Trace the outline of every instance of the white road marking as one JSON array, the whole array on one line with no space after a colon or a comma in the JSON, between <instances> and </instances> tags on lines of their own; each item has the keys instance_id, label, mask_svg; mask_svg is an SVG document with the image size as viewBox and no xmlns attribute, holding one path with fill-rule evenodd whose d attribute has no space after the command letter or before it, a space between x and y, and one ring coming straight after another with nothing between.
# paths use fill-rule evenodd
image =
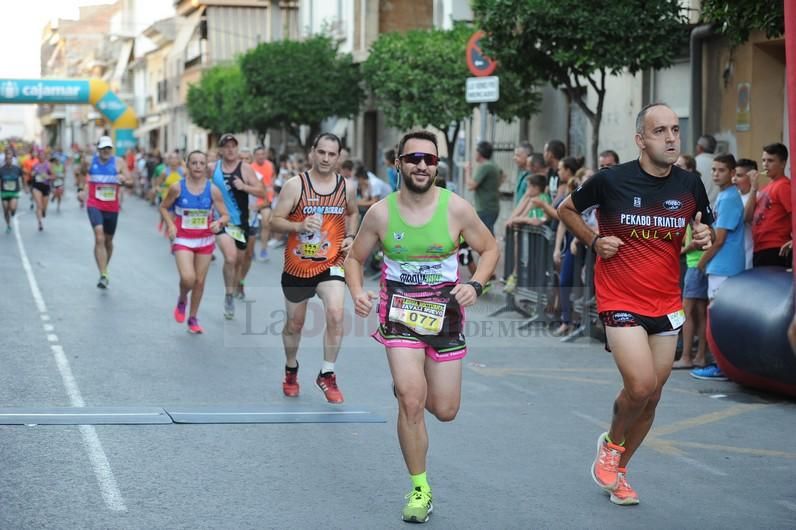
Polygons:
<instances>
[{"instance_id":1,"label":"white road marking","mask_svg":"<svg viewBox=\"0 0 796 530\"><path fill-rule=\"evenodd\" d=\"M504 380L500 382L504 387L508 387L517 392L530 396L537 396L539 393L529 389L517 383L509 381Z\"/></svg>"},{"instance_id":2,"label":"white road marking","mask_svg":"<svg viewBox=\"0 0 796 530\"><path fill-rule=\"evenodd\" d=\"M50 332L54 331L54 326L51 324L45 324L44 323L43 328L45 332Z\"/></svg>"},{"instance_id":3,"label":"white road marking","mask_svg":"<svg viewBox=\"0 0 796 530\"><path fill-rule=\"evenodd\" d=\"M575 415L603 429L607 428L607 424L606 422L592 416L576 411L572 411L574 415Z\"/></svg>"},{"instance_id":4,"label":"white road marking","mask_svg":"<svg viewBox=\"0 0 796 530\"><path fill-rule=\"evenodd\" d=\"M686 463L696 468L700 469L709 473L716 476L725 477L729 475L722 471L696 459L689 457L681 455L672 455L673 457Z\"/></svg>"},{"instance_id":5,"label":"white road marking","mask_svg":"<svg viewBox=\"0 0 796 530\"><path fill-rule=\"evenodd\" d=\"M72 372L70 364L61 345L51 345L51 349L54 355L55 361L62 378L62 380L71 404L75 407L85 407L85 403L83 399L77 383Z\"/></svg>"},{"instance_id":6,"label":"white road marking","mask_svg":"<svg viewBox=\"0 0 796 530\"><path fill-rule=\"evenodd\" d=\"M111 511L128 511L101 443L93 426L79 426L86 451L92 466L105 504ZM84 408L85 404L71 369L68 359L64 353L62 346L53 343L51 347L68 396L72 406ZM47 309L25 249L19 230L18 221L14 218L14 231L23 268L26 274L34 301L43 321L47 313ZM57 342L58 338L53 334L49 334L47 338L51 342Z\"/></svg>"},{"instance_id":7,"label":"white road marking","mask_svg":"<svg viewBox=\"0 0 796 530\"><path fill-rule=\"evenodd\" d=\"M80 425L79 428L84 440L89 458L93 467L103 499L106 505L110 510L120 512L128 511L118 486L109 462L99 439L95 427L88 425Z\"/></svg>"}]
</instances>

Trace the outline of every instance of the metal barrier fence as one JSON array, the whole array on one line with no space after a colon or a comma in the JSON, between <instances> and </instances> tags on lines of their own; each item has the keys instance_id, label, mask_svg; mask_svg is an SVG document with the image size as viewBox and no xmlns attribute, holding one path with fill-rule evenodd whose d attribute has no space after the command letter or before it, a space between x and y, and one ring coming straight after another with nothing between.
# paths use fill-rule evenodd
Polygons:
<instances>
[{"instance_id":1,"label":"metal barrier fence","mask_svg":"<svg viewBox=\"0 0 796 530\"><path fill-rule=\"evenodd\" d=\"M528 320L520 328L526 328L536 324L548 324L558 319L547 310L558 295L558 279L553 260L553 253L555 242L555 233L547 226L533 226L525 225L518 227L506 226L504 261L504 278L515 273L517 281L516 289L506 295L506 305L490 315L491 317L510 312L519 314ZM572 289L572 311L580 315L580 325L568 335L562 338L562 342L568 342L580 337L592 336L593 328L592 324L597 318L593 284L595 256L587 246L581 244L575 257L574 278Z\"/></svg>"}]
</instances>

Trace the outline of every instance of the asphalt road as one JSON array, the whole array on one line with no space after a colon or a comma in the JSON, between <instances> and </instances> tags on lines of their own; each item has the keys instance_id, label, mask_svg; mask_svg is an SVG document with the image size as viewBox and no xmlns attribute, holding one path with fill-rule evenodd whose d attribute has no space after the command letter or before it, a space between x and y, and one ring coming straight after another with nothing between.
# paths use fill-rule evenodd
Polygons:
<instances>
[{"instance_id":1,"label":"asphalt road","mask_svg":"<svg viewBox=\"0 0 796 530\"><path fill-rule=\"evenodd\" d=\"M223 412L258 406L273 410L366 411L385 418L386 423L350 423L60 426L56 425L0 425L0 528L403 528L399 513L410 485L395 435L396 406L383 350L369 336L374 322L356 321L347 299L347 334L337 366L338 381L347 401L342 409L327 404L312 383L321 363L321 313L316 298L300 353L302 394L296 401L281 396L283 356L280 335L283 304L279 283L281 256L277 251L269 263L254 263L248 284L249 303L239 304L235 321L223 320L221 260L212 263L200 319L207 333L191 336L170 316L177 296L177 273L166 241L156 232L157 210L129 197L121 214L107 292L98 290L89 222L70 195L60 215L51 210L41 234L23 197L17 234L0 234L0 407L31 411L55 407L212 408ZM501 305L499 293L490 293L468 314L469 354L465 360L462 408L455 422L442 424L428 417L431 442L428 471L434 491L435 510L429 528L632 528L796 528L796 404L726 383L694 381L684 372L675 372L665 390L652 433L631 464L629 479L642 498L639 507L616 507L593 483L588 473L597 437L605 428L620 380L611 358L598 343L584 341L565 345L538 329L522 333L511 314L494 320L485 316Z\"/></svg>"}]
</instances>

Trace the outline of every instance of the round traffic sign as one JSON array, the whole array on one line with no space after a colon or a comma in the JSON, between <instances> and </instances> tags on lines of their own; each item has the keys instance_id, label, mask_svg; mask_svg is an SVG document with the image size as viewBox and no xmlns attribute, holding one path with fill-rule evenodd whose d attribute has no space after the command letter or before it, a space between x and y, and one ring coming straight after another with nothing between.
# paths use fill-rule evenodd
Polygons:
<instances>
[{"instance_id":1,"label":"round traffic sign","mask_svg":"<svg viewBox=\"0 0 796 530\"><path fill-rule=\"evenodd\" d=\"M478 77L489 76L493 73L497 65L495 61L482 53L480 46L481 39L486 35L483 30L479 30L471 36L468 42L466 50L466 57L468 68L473 75Z\"/></svg>"}]
</instances>

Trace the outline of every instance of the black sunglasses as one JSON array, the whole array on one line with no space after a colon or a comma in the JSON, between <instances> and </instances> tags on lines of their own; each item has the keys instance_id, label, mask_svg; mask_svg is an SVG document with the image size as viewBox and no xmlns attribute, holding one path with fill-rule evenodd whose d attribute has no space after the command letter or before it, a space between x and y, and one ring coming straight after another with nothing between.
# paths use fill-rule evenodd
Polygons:
<instances>
[{"instance_id":1,"label":"black sunglasses","mask_svg":"<svg viewBox=\"0 0 796 530\"><path fill-rule=\"evenodd\" d=\"M417 152L415 153L406 153L399 156L399 159L412 164L417 165L423 160L427 166L437 166L440 158L436 155L428 153Z\"/></svg>"}]
</instances>

